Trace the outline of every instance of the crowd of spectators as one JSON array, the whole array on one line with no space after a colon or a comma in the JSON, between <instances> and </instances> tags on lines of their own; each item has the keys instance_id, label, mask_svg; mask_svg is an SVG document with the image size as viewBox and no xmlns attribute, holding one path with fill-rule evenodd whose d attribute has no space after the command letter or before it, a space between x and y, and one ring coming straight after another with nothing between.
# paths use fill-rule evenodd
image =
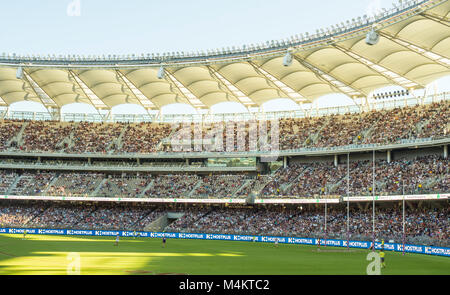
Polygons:
<instances>
[{"instance_id":1,"label":"crowd of spectators","mask_svg":"<svg viewBox=\"0 0 450 295\"><path fill-rule=\"evenodd\" d=\"M103 123L79 122L74 133L73 145L64 152L73 153L106 153L113 150L115 142L121 133L126 123Z\"/></svg>"},{"instance_id":2,"label":"crowd of spectators","mask_svg":"<svg viewBox=\"0 0 450 295\"><path fill-rule=\"evenodd\" d=\"M316 163L312 163L304 165L299 169L303 168L303 174L293 182L290 188L286 194L290 195L308 197L315 197L323 195L328 195L332 193L332 189L331 186L338 185L340 180L346 175L347 171L346 165L342 165L334 166L333 163L325 162L320 162Z\"/></svg>"},{"instance_id":3,"label":"crowd of spectators","mask_svg":"<svg viewBox=\"0 0 450 295\"><path fill-rule=\"evenodd\" d=\"M153 197L157 198L174 197L176 198L181 197L189 197L190 192L194 189L195 185L200 181L200 176L196 175L182 174L176 174L174 175L160 175L155 178L150 188L145 191L145 197Z\"/></svg>"},{"instance_id":4,"label":"crowd of spectators","mask_svg":"<svg viewBox=\"0 0 450 295\"><path fill-rule=\"evenodd\" d=\"M191 223L187 227L189 232L222 233L260 234L267 234L271 235L275 233L277 229L280 225L288 220L288 216L275 211L260 211L256 209L237 209L235 210L223 209L214 210Z\"/></svg>"},{"instance_id":5,"label":"crowd of spectators","mask_svg":"<svg viewBox=\"0 0 450 295\"><path fill-rule=\"evenodd\" d=\"M267 185L272 182L272 180L277 178L277 176L271 175L261 175L259 174L254 176L252 180L250 181L239 191L237 193L238 196L248 196L252 194L257 194Z\"/></svg>"},{"instance_id":6,"label":"crowd of spectators","mask_svg":"<svg viewBox=\"0 0 450 295\"><path fill-rule=\"evenodd\" d=\"M361 144L364 130L368 130L372 125L373 121L368 113L363 113L355 117L355 114L337 115L329 116L329 120L324 128L322 129L318 135L317 142L311 145L318 147L325 147L344 146L354 144Z\"/></svg>"},{"instance_id":7,"label":"crowd of spectators","mask_svg":"<svg viewBox=\"0 0 450 295\"><path fill-rule=\"evenodd\" d=\"M238 174L240 175L216 175L206 176L202 178L202 182L200 184L195 190L194 194L195 196L212 197L224 198L227 197L232 197L237 190L243 185L248 178L244 175Z\"/></svg>"},{"instance_id":8,"label":"crowd of spectators","mask_svg":"<svg viewBox=\"0 0 450 295\"><path fill-rule=\"evenodd\" d=\"M449 107L450 103L446 102L442 103L436 103L429 105L417 107L413 107L397 108L392 110L372 111L369 117L374 118L371 121L372 128L370 134L364 139L363 143L378 143L385 144L398 142L403 139L424 138L432 137L437 138L442 137L447 135L449 130L450 109Z\"/></svg>"},{"instance_id":9,"label":"crowd of spectators","mask_svg":"<svg viewBox=\"0 0 450 295\"><path fill-rule=\"evenodd\" d=\"M2 120L4 121L0 121L0 151L2 151L8 149L11 142L14 136L18 134L23 125L23 121L13 120Z\"/></svg>"},{"instance_id":10,"label":"crowd of spectators","mask_svg":"<svg viewBox=\"0 0 450 295\"><path fill-rule=\"evenodd\" d=\"M375 191L377 195L411 194L448 192L450 188L449 184L450 175L449 160L437 155L431 155L418 157L414 159L398 159L389 163L385 160L377 160L375 166ZM278 197L285 196L314 198L318 197L347 195L347 164L340 164L336 166L331 162L315 162L313 163L294 163L284 168L280 168L275 174L270 176L271 180L264 186L259 195L263 197ZM351 161L349 167L349 195L371 195L373 188L373 166L372 161Z\"/></svg>"},{"instance_id":11,"label":"crowd of spectators","mask_svg":"<svg viewBox=\"0 0 450 295\"><path fill-rule=\"evenodd\" d=\"M88 204L55 204L51 205L37 204L30 205L24 204L15 206L4 204L0 206L0 224L4 227L58 228L83 229L91 230L92 229L117 230L143 230L149 224L161 216L163 210L160 208L143 208L135 206L102 205Z\"/></svg>"},{"instance_id":12,"label":"crowd of spectators","mask_svg":"<svg viewBox=\"0 0 450 295\"><path fill-rule=\"evenodd\" d=\"M324 212L303 212L298 215L294 215L287 223L282 226L281 231L291 232L295 235L305 235L313 237L332 238L347 238L347 214L345 210L340 209L327 211L327 223L325 232L325 216ZM439 209L412 209L408 208L405 217L405 235L410 241L413 239L424 239L429 238L443 241L450 246L449 212L449 208ZM376 209L375 226L375 234L376 238L383 238L387 240L395 240L400 243L403 237L402 208L394 207ZM350 213L349 232L350 238L359 239L370 240L372 236L373 222L371 208L364 210L352 210Z\"/></svg>"},{"instance_id":13,"label":"crowd of spectators","mask_svg":"<svg viewBox=\"0 0 450 295\"><path fill-rule=\"evenodd\" d=\"M65 205L54 205L42 210L41 214L36 214L36 217L28 222L25 226L42 228L46 227L51 228L61 228L65 229L74 227L82 220L88 217L92 213L95 208L92 206L87 206L81 205L75 206Z\"/></svg>"},{"instance_id":14,"label":"crowd of spectators","mask_svg":"<svg viewBox=\"0 0 450 295\"><path fill-rule=\"evenodd\" d=\"M56 172L42 172L40 173L26 172L22 174L13 191L14 194L21 195L39 195L45 192L51 182L56 176Z\"/></svg>"},{"instance_id":15,"label":"crowd of spectators","mask_svg":"<svg viewBox=\"0 0 450 295\"><path fill-rule=\"evenodd\" d=\"M347 163L340 163L336 166L331 162L292 163L286 167L278 169L275 173L266 175L230 174L212 174L206 175L191 173L167 174L114 174L95 172L76 172L30 171L20 174L6 170L0 170L0 193L15 195L45 195L68 196L168 198L229 198L234 197L245 198L253 193L262 198L282 197L307 198L318 198L360 195L372 195L374 190L377 195L390 195L432 193L447 193L450 189L449 159L435 154L413 158L401 158L389 162L380 159L375 162L375 188L373 181L373 165L371 160L351 161L349 167L349 179L347 192Z\"/></svg>"},{"instance_id":16,"label":"crowd of spectators","mask_svg":"<svg viewBox=\"0 0 450 295\"><path fill-rule=\"evenodd\" d=\"M191 207L183 210L183 215L182 216L171 223L164 229L167 231L179 231L182 229L186 229L193 223L210 212L211 210L212 209L207 209L195 207Z\"/></svg>"},{"instance_id":17,"label":"crowd of spectators","mask_svg":"<svg viewBox=\"0 0 450 295\"><path fill-rule=\"evenodd\" d=\"M311 118L291 118L281 119L279 125L279 129L280 137L279 141L281 150L286 150L304 147L309 147L313 145L313 140L312 136L316 135L321 129L325 127L327 122L324 118L320 117L315 117Z\"/></svg>"},{"instance_id":18,"label":"crowd of spectators","mask_svg":"<svg viewBox=\"0 0 450 295\"><path fill-rule=\"evenodd\" d=\"M157 151L158 145L161 141L169 136L172 131L172 126L169 124L145 123L141 123L139 124L132 124L128 125L126 130L124 133L121 144L120 146L115 145L115 151L121 153L151 153Z\"/></svg>"},{"instance_id":19,"label":"crowd of spectators","mask_svg":"<svg viewBox=\"0 0 450 295\"><path fill-rule=\"evenodd\" d=\"M171 231L180 232L191 232L241 234L329 238L347 239L347 213L345 208L328 209L325 229L325 215L324 208L296 209L286 209L282 208L270 209L256 209L252 208L238 209L199 209L187 211L185 215L168 227ZM434 243L450 246L450 227L449 208L416 208L414 209L407 209L405 219L405 237L409 242L428 243ZM403 237L402 210L398 206L376 209L375 228L375 238L402 242ZM372 240L372 210L368 209L352 209L350 213L349 233L351 239Z\"/></svg>"},{"instance_id":20,"label":"crowd of spectators","mask_svg":"<svg viewBox=\"0 0 450 295\"><path fill-rule=\"evenodd\" d=\"M365 113L334 115L316 118L282 119L280 126L280 141L281 149L292 149L308 147L333 147L357 144L386 144L397 143L406 139L429 138L438 138L447 136L450 130L449 120L450 116L449 101L427 105L398 108L387 110L374 110Z\"/></svg>"},{"instance_id":21,"label":"crowd of spectators","mask_svg":"<svg viewBox=\"0 0 450 295\"><path fill-rule=\"evenodd\" d=\"M101 196L110 197L130 197L128 198L138 197L142 194L147 186L153 179L149 176L141 177L143 176L135 177L117 177L109 177L102 185L98 194Z\"/></svg>"},{"instance_id":22,"label":"crowd of spectators","mask_svg":"<svg viewBox=\"0 0 450 295\"><path fill-rule=\"evenodd\" d=\"M28 152L38 151L47 152L59 152L68 146L63 144L63 140L70 135L74 128L74 124L65 122L51 121L32 121L25 128L22 137L22 144L19 149Z\"/></svg>"},{"instance_id":23,"label":"crowd of spectators","mask_svg":"<svg viewBox=\"0 0 450 295\"><path fill-rule=\"evenodd\" d=\"M157 207L156 209L152 208L151 210L147 210L148 214L146 216L145 214L133 224L133 229L136 230L146 230L146 227L156 220L164 215L164 208Z\"/></svg>"},{"instance_id":24,"label":"crowd of spectators","mask_svg":"<svg viewBox=\"0 0 450 295\"><path fill-rule=\"evenodd\" d=\"M266 184L262 190L262 195L282 195L286 187L282 187L287 185L293 181L298 178L305 168L298 164L294 163L284 168L277 170L274 175L271 176L271 181Z\"/></svg>"},{"instance_id":25,"label":"crowd of spectators","mask_svg":"<svg viewBox=\"0 0 450 295\"><path fill-rule=\"evenodd\" d=\"M450 188L448 179L450 179L449 160L436 155L419 157L415 159L400 159L389 163L385 160L377 161L375 168L375 192L382 195L391 194L410 194L447 192ZM350 173L350 195L363 194L371 194L373 185L373 166L371 161L353 162ZM346 194L346 177L342 184L336 188L334 192L342 195Z\"/></svg>"},{"instance_id":26,"label":"crowd of spectators","mask_svg":"<svg viewBox=\"0 0 450 295\"><path fill-rule=\"evenodd\" d=\"M97 187L98 187L105 177L105 175L101 173L89 172L71 172L69 173L60 173L54 183L47 189L46 194L51 195L76 196L87 196L94 192Z\"/></svg>"},{"instance_id":27,"label":"crowd of spectators","mask_svg":"<svg viewBox=\"0 0 450 295\"><path fill-rule=\"evenodd\" d=\"M27 205L0 205L0 224L3 227L21 227L25 225L34 218L39 215L45 210L45 206Z\"/></svg>"},{"instance_id":28,"label":"crowd of spectators","mask_svg":"<svg viewBox=\"0 0 450 295\"><path fill-rule=\"evenodd\" d=\"M91 229L118 230L143 230L154 221L168 212L184 213L177 219L166 227L165 231L176 232L245 234L283 236L333 238L347 239L347 215L346 208L342 206L333 206L327 210L326 225L325 229L325 214L323 206L299 207L238 208L222 207L190 207L182 209L172 209L161 207L146 207L117 205L73 204L69 205L57 204L50 205L38 204L23 204L19 205L5 204L0 204L0 225L15 227ZM432 243L450 246L450 209L446 207L439 207L431 208L414 205L406 207L405 218L405 237L409 242L424 243ZM395 205L376 207L375 228L375 238L402 242L403 236L402 207ZM349 216L349 235L350 239L372 240L373 217L371 207L367 209L352 207Z\"/></svg>"},{"instance_id":29,"label":"crowd of spectators","mask_svg":"<svg viewBox=\"0 0 450 295\"><path fill-rule=\"evenodd\" d=\"M111 206L109 207L102 207L98 208L91 213L80 220L76 225L77 228L82 229L94 229L98 228L110 230L118 230L122 229L135 230L141 230L144 228L138 228L137 223L149 215L152 211L152 209L135 207L127 207L127 208L116 206ZM152 220L147 219L150 223ZM154 214L152 217L156 217Z\"/></svg>"},{"instance_id":30,"label":"crowd of spectators","mask_svg":"<svg viewBox=\"0 0 450 295\"><path fill-rule=\"evenodd\" d=\"M2 120L0 124L0 150L15 150L76 153L142 153L187 151L172 143L189 138L188 151L227 150L227 146L234 151L264 150L271 142L271 121L212 122L205 122L201 124L193 123L187 125L162 123L100 123L84 122L74 123L50 121L28 121L20 140L10 141L17 134L25 122L21 121ZM444 101L437 103L384 110L374 110L367 112L307 118L287 118L279 119L279 144L281 150L317 147L332 147L356 144L382 144L397 143L406 139L429 138L440 138L449 135L450 102Z\"/></svg>"},{"instance_id":31,"label":"crowd of spectators","mask_svg":"<svg viewBox=\"0 0 450 295\"><path fill-rule=\"evenodd\" d=\"M2 194L6 194L8 191L10 187L14 182L18 176L18 174L14 172L10 171L0 171L0 193Z\"/></svg>"}]
</instances>

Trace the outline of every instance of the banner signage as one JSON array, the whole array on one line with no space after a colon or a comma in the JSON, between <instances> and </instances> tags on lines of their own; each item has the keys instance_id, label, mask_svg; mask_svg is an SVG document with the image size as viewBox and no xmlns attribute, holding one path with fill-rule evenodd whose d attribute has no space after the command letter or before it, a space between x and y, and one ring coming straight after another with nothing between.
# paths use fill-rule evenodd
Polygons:
<instances>
[{"instance_id":1,"label":"banner signage","mask_svg":"<svg viewBox=\"0 0 450 295\"><path fill-rule=\"evenodd\" d=\"M215 204L222 204L227 203L242 204L246 204L246 199L238 198L205 198L201 199L189 198L132 198L110 197L78 197L56 196L22 196L0 195L0 200L31 200L54 201L82 201L105 202L126 202L149 203L192 203ZM354 197L332 198L279 198L255 199L255 204L335 204L349 200L351 202L364 202L373 201L374 196L352 196ZM406 201L421 200L446 200L450 198L450 194L424 194L422 195L409 195L375 196L375 201L400 201L404 198Z\"/></svg>"},{"instance_id":2,"label":"banner signage","mask_svg":"<svg viewBox=\"0 0 450 295\"><path fill-rule=\"evenodd\" d=\"M23 234L26 229L27 234L52 235L85 236L110 236L114 237L118 235L122 237L132 237L136 234L136 237L155 238L192 239L203 240L214 240L237 241L273 243L278 240L278 243L283 244L315 245L338 247L347 247L347 241L345 240L308 238L294 237L266 236L241 235L219 234L193 233L148 232L139 231L135 232L131 231L99 230L54 229L13 228L0 228L0 234ZM405 252L432 255L445 256L450 257L450 248L418 245L413 245L405 244ZM350 248L370 249L372 242L366 241L351 241L348 242ZM384 248L387 251L403 252L403 245L396 243L385 243ZM375 250L381 250L381 242L375 242Z\"/></svg>"},{"instance_id":3,"label":"banner signage","mask_svg":"<svg viewBox=\"0 0 450 295\"><path fill-rule=\"evenodd\" d=\"M375 196L375 201L402 201L404 198L406 201L419 200L440 200L449 199L450 195L450 194L419 194L417 195L399 195L379 196ZM350 202L373 201L374 196L355 196L353 197L343 197L343 201L346 202L348 199Z\"/></svg>"},{"instance_id":4,"label":"banner signage","mask_svg":"<svg viewBox=\"0 0 450 295\"><path fill-rule=\"evenodd\" d=\"M255 204L326 204L324 203L331 204L336 204L340 202L340 199L316 199L312 198L304 199L286 199L281 198L277 199L257 199L255 200Z\"/></svg>"},{"instance_id":5,"label":"banner signage","mask_svg":"<svg viewBox=\"0 0 450 295\"><path fill-rule=\"evenodd\" d=\"M54 196L20 196L0 195L0 199L13 200L25 200L60 201L84 201L107 202L128 202L151 203L215 203L213 204L222 203L228 203L245 204L245 199L221 198L223 199L212 199L204 198L206 199L176 198L122 198L118 197L114 198L108 197L76 197Z\"/></svg>"}]
</instances>

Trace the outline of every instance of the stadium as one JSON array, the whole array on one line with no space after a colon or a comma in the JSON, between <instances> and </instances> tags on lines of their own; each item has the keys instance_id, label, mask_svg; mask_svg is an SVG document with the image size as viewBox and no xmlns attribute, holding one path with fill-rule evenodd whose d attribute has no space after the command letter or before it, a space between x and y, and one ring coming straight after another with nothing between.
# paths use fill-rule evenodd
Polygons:
<instances>
[{"instance_id":1,"label":"stadium","mask_svg":"<svg viewBox=\"0 0 450 295\"><path fill-rule=\"evenodd\" d=\"M386 256L386 264L373 268L382 274L450 275L450 173L448 151L450 139L450 91L430 91L430 83L450 76L450 0L413 0L400 2L391 9L342 22L331 27L281 40L195 52L169 52L160 54L100 55L0 55L0 274L87 274L291 275L369 274L367 254ZM329 94L345 95L353 104L318 108L313 102ZM265 111L264 104L276 99L287 99L299 108L287 111ZM240 104L246 112L214 113L210 108L225 102ZM11 106L24 101L42 104L46 112L16 111ZM135 104L145 111L140 114L114 114L111 109L122 104ZM96 113L63 113L62 108L74 103L89 104ZM173 104L188 104L196 113L167 114L160 110Z\"/></svg>"}]
</instances>

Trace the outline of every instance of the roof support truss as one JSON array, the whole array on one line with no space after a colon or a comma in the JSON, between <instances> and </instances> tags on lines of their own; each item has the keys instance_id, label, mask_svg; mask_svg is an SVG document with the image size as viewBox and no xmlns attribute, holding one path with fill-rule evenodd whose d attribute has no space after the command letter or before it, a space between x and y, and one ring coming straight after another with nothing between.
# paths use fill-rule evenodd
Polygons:
<instances>
[{"instance_id":1,"label":"roof support truss","mask_svg":"<svg viewBox=\"0 0 450 295\"><path fill-rule=\"evenodd\" d=\"M191 105L192 106L196 109L200 108L204 108L206 107L200 99L199 99L188 89L179 81L168 71L166 70L165 72L167 79L170 84L175 86L185 97Z\"/></svg>"},{"instance_id":2,"label":"roof support truss","mask_svg":"<svg viewBox=\"0 0 450 295\"><path fill-rule=\"evenodd\" d=\"M323 81L328 84L334 89L352 98L361 96L365 95L362 92L354 88L339 80L331 74L327 73L315 66L305 60L301 59L294 55L292 56L301 64L313 72Z\"/></svg>"},{"instance_id":3,"label":"roof support truss","mask_svg":"<svg viewBox=\"0 0 450 295\"><path fill-rule=\"evenodd\" d=\"M241 103L246 107L253 106L256 104L247 96L244 93L231 83L219 73L216 70L209 66L207 66L208 69L212 77L216 79L220 84L221 85L225 86L239 101Z\"/></svg>"},{"instance_id":4,"label":"roof support truss","mask_svg":"<svg viewBox=\"0 0 450 295\"><path fill-rule=\"evenodd\" d=\"M445 67L450 68L450 61L449 59L442 56L433 52L419 47L413 44L398 37L399 36L395 37L387 33L383 32L379 32L382 36L401 46L418 54L428 59Z\"/></svg>"},{"instance_id":5,"label":"roof support truss","mask_svg":"<svg viewBox=\"0 0 450 295\"><path fill-rule=\"evenodd\" d=\"M404 89L413 88L419 86L424 87L417 83L403 77L379 65L374 63L363 57L336 44L333 45L333 46L349 56L355 59L368 67L385 78L389 81L394 84L406 88Z\"/></svg>"},{"instance_id":6,"label":"roof support truss","mask_svg":"<svg viewBox=\"0 0 450 295\"><path fill-rule=\"evenodd\" d=\"M77 75L71 70L67 71L69 72L70 76L74 79L76 83L81 89L85 95L90 101L97 111L100 109L109 109L109 107L99 98L97 96Z\"/></svg>"},{"instance_id":7,"label":"roof support truss","mask_svg":"<svg viewBox=\"0 0 450 295\"><path fill-rule=\"evenodd\" d=\"M116 70L116 74L117 73L119 77L133 94L143 108L148 112L149 109L151 109L155 108L155 106L141 91L118 70Z\"/></svg>"},{"instance_id":8,"label":"roof support truss","mask_svg":"<svg viewBox=\"0 0 450 295\"><path fill-rule=\"evenodd\" d=\"M284 93L287 97L289 97L297 103L301 103L308 99L303 96L295 91L284 83L260 67L255 64L254 62L250 61L249 60L249 64L253 66L256 72L257 72L261 75L265 76L269 83L271 85L278 89L279 91Z\"/></svg>"},{"instance_id":9,"label":"roof support truss","mask_svg":"<svg viewBox=\"0 0 450 295\"><path fill-rule=\"evenodd\" d=\"M420 14L422 16L426 18L440 23L441 24L445 25L445 26L449 27L450 25L449 26L450 19L445 16L440 16L431 12L427 11L429 12L424 12Z\"/></svg>"},{"instance_id":10,"label":"roof support truss","mask_svg":"<svg viewBox=\"0 0 450 295\"><path fill-rule=\"evenodd\" d=\"M23 77L25 81L29 84L36 95L40 100L43 105L50 111L53 108L57 109L59 107L53 99L36 83L28 73L26 70L23 70Z\"/></svg>"},{"instance_id":11,"label":"roof support truss","mask_svg":"<svg viewBox=\"0 0 450 295\"><path fill-rule=\"evenodd\" d=\"M1 96L0 97L0 105L8 106L7 105L7 104ZM9 109L9 106L8 107Z\"/></svg>"},{"instance_id":12,"label":"roof support truss","mask_svg":"<svg viewBox=\"0 0 450 295\"><path fill-rule=\"evenodd\" d=\"M110 121L112 117L111 118L112 114L112 110L110 109L109 108L107 112L102 114L103 113L99 113L101 117L102 121L102 122L106 122Z\"/></svg>"}]
</instances>

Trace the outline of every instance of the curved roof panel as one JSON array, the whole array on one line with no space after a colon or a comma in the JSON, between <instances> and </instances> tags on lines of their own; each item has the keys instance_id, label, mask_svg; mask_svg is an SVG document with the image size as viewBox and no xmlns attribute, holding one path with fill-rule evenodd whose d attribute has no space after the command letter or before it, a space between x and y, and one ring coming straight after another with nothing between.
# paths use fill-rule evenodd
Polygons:
<instances>
[{"instance_id":1,"label":"curved roof panel","mask_svg":"<svg viewBox=\"0 0 450 295\"><path fill-rule=\"evenodd\" d=\"M49 58L6 56L0 57L0 106L24 100L41 102L48 108L57 108L75 102L89 103L98 109L109 109L119 104L134 103L141 105L147 110L160 108L172 103L186 103L197 109L210 107L220 102L238 102L248 107L257 106L275 98L288 98L299 104L311 102L317 98L330 93L341 93L353 98L367 97L373 90L390 85L397 85L407 89L423 88L426 84L439 77L450 74L450 0L424 0L404 2L397 8L370 18L365 17L312 34L297 35L289 40L274 41L240 48L207 51L196 55L181 53L155 55L106 58L95 57L83 58L72 56L61 58ZM365 43L366 34L373 29L379 34L379 42L372 46ZM286 53L293 59L289 66L283 65ZM22 77L16 78L16 72L19 67L24 71Z\"/></svg>"}]
</instances>

